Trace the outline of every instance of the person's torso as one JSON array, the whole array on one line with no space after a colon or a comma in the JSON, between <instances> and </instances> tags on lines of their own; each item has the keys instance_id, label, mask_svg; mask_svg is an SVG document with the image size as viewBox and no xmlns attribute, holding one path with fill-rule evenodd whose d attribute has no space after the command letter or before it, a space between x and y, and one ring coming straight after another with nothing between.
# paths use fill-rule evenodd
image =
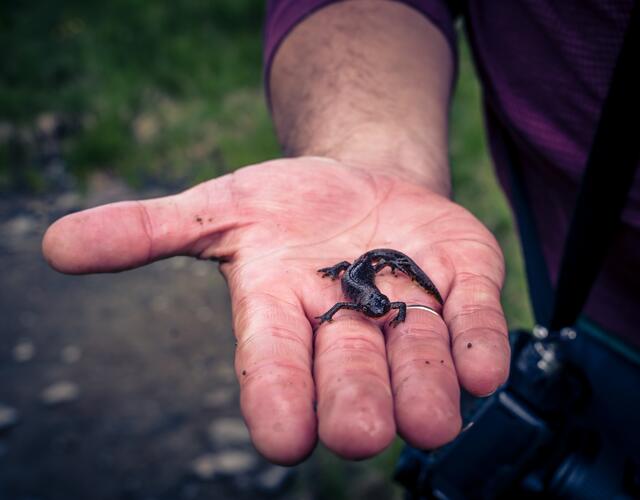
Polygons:
<instances>
[{"instance_id":1,"label":"person's torso","mask_svg":"<svg viewBox=\"0 0 640 500\"><path fill-rule=\"evenodd\" d=\"M557 276L563 246L580 180L618 53L621 47L632 7L632 0L570 1L566 2L523 0L504 2L469 0L466 19L472 47L483 85L486 104L493 117L488 123L498 172L502 181L506 183L504 158L500 155L496 128L502 127L519 140L518 159L522 165L543 250L554 282ZM612 251L591 294L586 309L587 315L613 332L640 343L635 325L640 321L640 284L633 277L640 275L640 173L637 172L623 216L623 229L613 244ZM611 175L615 175L616 166L611 164Z\"/></svg>"}]
</instances>

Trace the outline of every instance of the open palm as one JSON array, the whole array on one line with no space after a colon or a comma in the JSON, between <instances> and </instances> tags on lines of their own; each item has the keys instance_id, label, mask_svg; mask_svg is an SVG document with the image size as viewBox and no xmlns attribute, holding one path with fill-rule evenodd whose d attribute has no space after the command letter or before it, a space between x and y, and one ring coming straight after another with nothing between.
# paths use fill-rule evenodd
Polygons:
<instances>
[{"instance_id":1,"label":"open palm","mask_svg":"<svg viewBox=\"0 0 640 500\"><path fill-rule=\"evenodd\" d=\"M398 178L365 171L322 158L296 158L255 165L199 185L180 194L159 199L111 204L68 216L51 226L43 241L44 254L53 267L67 273L109 272L127 269L178 254L218 260L231 292L234 330L237 338L236 371L240 382L242 410L255 446L268 458L279 463L296 463L313 450L318 434L325 445L346 458L363 458L378 453L389 444L397 432L416 447L431 448L451 440L460 431L459 383L478 396L492 392L507 377L509 357L505 320L498 300L504 272L502 255L491 233L466 210L438 194ZM340 311L331 322L319 326L315 318L343 299L338 282L322 279L316 270L344 260L352 261L370 248L390 247L411 256L429 275L445 299L442 317L411 308L404 323L390 328L388 316L375 321L353 311ZM433 298L408 279L381 272L377 283L391 300L440 307Z\"/></svg>"}]
</instances>

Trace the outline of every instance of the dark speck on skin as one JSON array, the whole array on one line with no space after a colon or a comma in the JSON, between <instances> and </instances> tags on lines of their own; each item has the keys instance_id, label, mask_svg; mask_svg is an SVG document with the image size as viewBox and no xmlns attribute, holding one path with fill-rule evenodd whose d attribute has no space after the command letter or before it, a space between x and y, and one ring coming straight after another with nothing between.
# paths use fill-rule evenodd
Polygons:
<instances>
[{"instance_id":1,"label":"dark speck on skin","mask_svg":"<svg viewBox=\"0 0 640 500\"><path fill-rule=\"evenodd\" d=\"M468 350L469 349L472 348L472 344L470 341L467 345Z\"/></svg>"},{"instance_id":2,"label":"dark speck on skin","mask_svg":"<svg viewBox=\"0 0 640 500\"><path fill-rule=\"evenodd\" d=\"M429 365L427 364L429 364L431 363L427 360L426 359L425 364Z\"/></svg>"},{"instance_id":3,"label":"dark speck on skin","mask_svg":"<svg viewBox=\"0 0 640 500\"><path fill-rule=\"evenodd\" d=\"M196 216L195 220L199 223L201 224L203 223L203 219L199 216Z\"/></svg>"},{"instance_id":4,"label":"dark speck on skin","mask_svg":"<svg viewBox=\"0 0 640 500\"><path fill-rule=\"evenodd\" d=\"M242 373L243 376L245 376L247 372L245 371L247 370L243 370Z\"/></svg>"},{"instance_id":5,"label":"dark speck on skin","mask_svg":"<svg viewBox=\"0 0 640 500\"><path fill-rule=\"evenodd\" d=\"M443 364L444 364L444 360L440 360L440 363Z\"/></svg>"}]
</instances>

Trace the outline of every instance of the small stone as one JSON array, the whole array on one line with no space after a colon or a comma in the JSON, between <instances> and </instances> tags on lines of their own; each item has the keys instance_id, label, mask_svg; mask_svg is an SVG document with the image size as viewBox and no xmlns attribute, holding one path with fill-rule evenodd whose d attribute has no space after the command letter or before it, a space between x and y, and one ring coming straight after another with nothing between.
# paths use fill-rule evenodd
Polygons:
<instances>
[{"instance_id":1,"label":"small stone","mask_svg":"<svg viewBox=\"0 0 640 500\"><path fill-rule=\"evenodd\" d=\"M30 215L21 214L14 217L5 223L4 227L8 234L15 237L21 237L36 231L37 229L37 221Z\"/></svg>"},{"instance_id":2,"label":"small stone","mask_svg":"<svg viewBox=\"0 0 640 500\"><path fill-rule=\"evenodd\" d=\"M225 447L237 445L241 445L250 443L250 436L247 428L243 420L238 418L221 418L213 421L209 426L208 433L211 443L219 447Z\"/></svg>"},{"instance_id":3,"label":"small stone","mask_svg":"<svg viewBox=\"0 0 640 500\"><path fill-rule=\"evenodd\" d=\"M47 405L51 406L61 404L72 402L78 399L80 393L79 388L75 383L68 381L60 381L46 388L43 392L41 396L42 401Z\"/></svg>"},{"instance_id":4,"label":"small stone","mask_svg":"<svg viewBox=\"0 0 640 500\"><path fill-rule=\"evenodd\" d=\"M216 453L218 472L223 475L234 475L248 472L256 465L257 461L255 454L247 451L232 450Z\"/></svg>"},{"instance_id":5,"label":"small stone","mask_svg":"<svg viewBox=\"0 0 640 500\"><path fill-rule=\"evenodd\" d=\"M210 480L218 476L231 476L246 473L252 470L257 462L256 456L250 452L237 450L223 451L225 452L203 454L195 459L192 463L191 471L201 480Z\"/></svg>"},{"instance_id":6,"label":"small stone","mask_svg":"<svg viewBox=\"0 0 640 500\"><path fill-rule=\"evenodd\" d=\"M224 382L231 382L235 381L236 377L233 367L225 363L222 362L215 366L214 373L214 377Z\"/></svg>"},{"instance_id":7,"label":"small stone","mask_svg":"<svg viewBox=\"0 0 640 500\"><path fill-rule=\"evenodd\" d=\"M213 454L205 454L198 457L192 462L191 467L192 472L194 473L196 477L204 481L210 480L214 478L216 474L216 456Z\"/></svg>"},{"instance_id":8,"label":"small stone","mask_svg":"<svg viewBox=\"0 0 640 500\"><path fill-rule=\"evenodd\" d=\"M172 270L181 270L185 268L189 263L190 262L190 258L184 257L175 257L170 260Z\"/></svg>"},{"instance_id":9,"label":"small stone","mask_svg":"<svg viewBox=\"0 0 640 500\"><path fill-rule=\"evenodd\" d=\"M36 119L37 128L41 133L49 135L55 133L56 129L59 125L59 121L55 114L51 113L41 113Z\"/></svg>"},{"instance_id":10,"label":"small stone","mask_svg":"<svg viewBox=\"0 0 640 500\"><path fill-rule=\"evenodd\" d=\"M257 476L256 483L261 490L272 493L276 492L282 488L288 479L293 473L293 469L291 468L274 465L270 465L262 472Z\"/></svg>"},{"instance_id":11,"label":"small stone","mask_svg":"<svg viewBox=\"0 0 640 500\"><path fill-rule=\"evenodd\" d=\"M81 356L82 356L82 352L80 348L74 345L68 345L63 348L61 352L61 358L64 363L69 364L73 364L80 360Z\"/></svg>"},{"instance_id":12,"label":"small stone","mask_svg":"<svg viewBox=\"0 0 640 500\"><path fill-rule=\"evenodd\" d=\"M13 351L13 356L15 361L20 362L25 362L29 361L34 357L35 353L35 346L32 341L26 340L21 340L14 346Z\"/></svg>"},{"instance_id":13,"label":"small stone","mask_svg":"<svg viewBox=\"0 0 640 500\"><path fill-rule=\"evenodd\" d=\"M204 397L203 406L207 408L219 408L225 406L231 402L234 396L234 392L232 390L221 388L214 391L207 393Z\"/></svg>"},{"instance_id":14,"label":"small stone","mask_svg":"<svg viewBox=\"0 0 640 500\"><path fill-rule=\"evenodd\" d=\"M18 424L20 419L18 411L14 408L0 403L0 432L7 430L14 426Z\"/></svg>"}]
</instances>

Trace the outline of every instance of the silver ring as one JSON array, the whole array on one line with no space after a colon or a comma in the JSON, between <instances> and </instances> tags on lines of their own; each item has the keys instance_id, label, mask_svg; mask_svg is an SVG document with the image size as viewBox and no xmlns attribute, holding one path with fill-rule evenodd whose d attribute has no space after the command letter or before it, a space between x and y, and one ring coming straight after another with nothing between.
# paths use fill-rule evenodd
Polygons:
<instances>
[{"instance_id":1,"label":"silver ring","mask_svg":"<svg viewBox=\"0 0 640 500\"><path fill-rule=\"evenodd\" d=\"M417 309L421 310L426 311L441 318L442 318L441 314L439 313L434 309L428 306L419 304L411 304L406 306L407 309Z\"/></svg>"}]
</instances>

